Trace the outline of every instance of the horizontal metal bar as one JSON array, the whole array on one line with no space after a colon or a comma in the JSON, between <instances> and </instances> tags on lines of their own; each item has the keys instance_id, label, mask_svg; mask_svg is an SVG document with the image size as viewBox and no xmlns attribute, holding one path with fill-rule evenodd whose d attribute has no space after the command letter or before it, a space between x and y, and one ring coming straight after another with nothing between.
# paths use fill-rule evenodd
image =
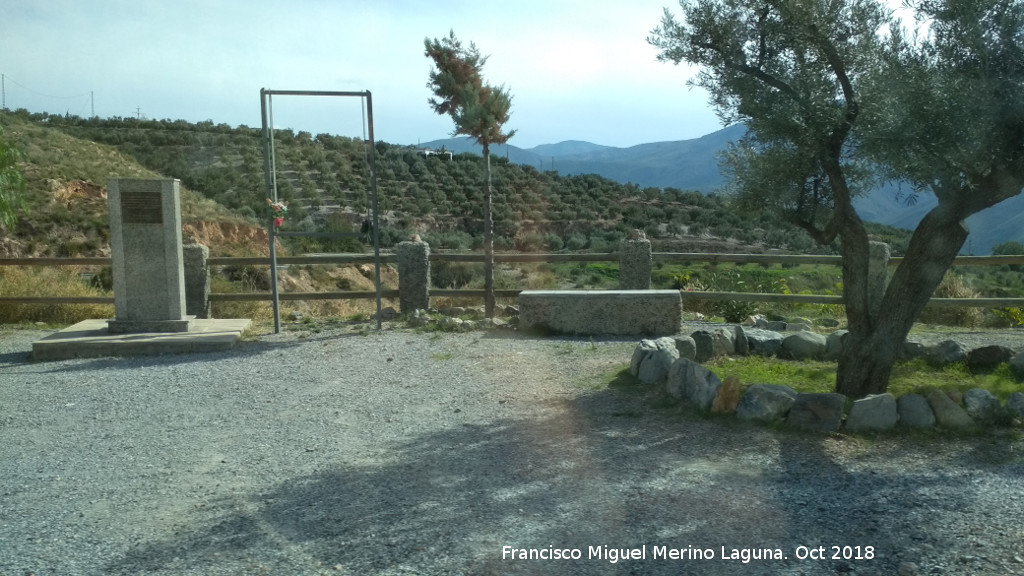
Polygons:
<instances>
[{"instance_id":1,"label":"horizontal metal bar","mask_svg":"<svg viewBox=\"0 0 1024 576\"><path fill-rule=\"evenodd\" d=\"M483 298L485 293L484 289L430 289L429 293L431 297L476 297ZM510 298L517 297L522 290L510 289L504 289L500 290L494 290L495 297L502 298Z\"/></svg>"},{"instance_id":2,"label":"horizontal metal bar","mask_svg":"<svg viewBox=\"0 0 1024 576\"><path fill-rule=\"evenodd\" d=\"M654 261L677 263L700 262L715 264L719 263L762 264L841 264L842 258L838 256L820 255L790 255L768 254L728 254L706 253L668 253L656 252L651 255Z\"/></svg>"},{"instance_id":3,"label":"horizontal metal bar","mask_svg":"<svg viewBox=\"0 0 1024 576\"><path fill-rule=\"evenodd\" d=\"M683 253L682 253L654 252L652 256L654 261L677 263L694 262L717 263L786 264L841 264L841 256L811 255ZM495 262L574 262L619 261L618 253L543 254L539 253L495 253ZM64 266L111 265L110 257L37 257L33 258L0 258L0 266ZM373 262L373 256L364 254L335 254L330 256L295 256L278 258L279 263L308 263L350 263ZM1024 265L1024 255L1004 256L959 256L953 261L953 266L979 266ZM467 262L484 262L484 255L479 253L456 253L432 252L429 259L436 261ZM269 259L264 257L211 257L208 262L213 265L250 264L269 264ZM306 233L290 232L278 234L285 236L360 237L361 233ZM902 256L889 259L889 265L899 265L903 260ZM321 258L317 261L298 261L305 258ZM383 254L384 259L395 256Z\"/></svg>"},{"instance_id":4,"label":"horizontal metal bar","mask_svg":"<svg viewBox=\"0 0 1024 576\"><path fill-rule=\"evenodd\" d=\"M995 256L961 256L954 259L952 266L988 266L1003 265L1024 264L1024 255L999 255ZM903 261L902 256L898 260ZM896 261L896 258L891 259Z\"/></svg>"},{"instance_id":5,"label":"horizontal metal bar","mask_svg":"<svg viewBox=\"0 0 1024 576\"><path fill-rule=\"evenodd\" d=\"M346 238L359 238L363 236L363 234L358 232L348 233L320 232L276 232L275 237L323 237Z\"/></svg>"},{"instance_id":6,"label":"horizontal metal bar","mask_svg":"<svg viewBox=\"0 0 1024 576\"><path fill-rule=\"evenodd\" d=\"M992 308L1015 307L1024 307L1024 298L931 298L928 304L930 306L953 307L971 307Z\"/></svg>"},{"instance_id":7,"label":"horizontal metal bar","mask_svg":"<svg viewBox=\"0 0 1024 576\"><path fill-rule=\"evenodd\" d=\"M365 97L370 95L370 91L315 91L293 90L282 90L262 89L261 93L274 96L280 95L289 96L352 96Z\"/></svg>"},{"instance_id":8,"label":"horizontal metal bar","mask_svg":"<svg viewBox=\"0 0 1024 576\"><path fill-rule=\"evenodd\" d=\"M323 264L345 264L374 263L374 254L326 254L313 256L286 256L277 258L277 264L282 265ZM208 264L212 266L253 265L270 266L269 257L213 257L208 259ZM381 263L388 263L397 262L397 256L393 254L381 254Z\"/></svg>"},{"instance_id":9,"label":"horizontal metal bar","mask_svg":"<svg viewBox=\"0 0 1024 576\"><path fill-rule=\"evenodd\" d=\"M111 265L111 257L72 257L66 258L44 257L37 257L35 258L0 258L0 266L62 266Z\"/></svg>"},{"instance_id":10,"label":"horizontal metal bar","mask_svg":"<svg viewBox=\"0 0 1024 576\"><path fill-rule=\"evenodd\" d=\"M619 261L618 253L559 254L508 253L507 253L495 253L494 262L572 262ZM485 262L485 255L478 253L454 253L432 252L430 256L430 261L467 262Z\"/></svg>"},{"instance_id":11,"label":"horizontal metal bar","mask_svg":"<svg viewBox=\"0 0 1024 576\"><path fill-rule=\"evenodd\" d=\"M114 297L58 297L0 297L0 304L47 304L51 305L56 304L114 304Z\"/></svg>"},{"instance_id":12,"label":"horizontal metal bar","mask_svg":"<svg viewBox=\"0 0 1024 576\"><path fill-rule=\"evenodd\" d=\"M279 293L279 300L331 300L354 299L376 299L376 291L346 291L344 292L307 292ZM258 293L213 293L209 295L209 301L214 302L255 301L270 301L274 298L271 292L260 292ZM400 293L396 290L384 290L380 293L382 298L397 298Z\"/></svg>"},{"instance_id":13,"label":"horizontal metal bar","mask_svg":"<svg viewBox=\"0 0 1024 576\"><path fill-rule=\"evenodd\" d=\"M681 297L685 300L692 299L767 302L773 302L777 303L784 302L827 304L842 304L844 299L840 296L826 295L786 294L759 293L722 292L706 291L680 291Z\"/></svg>"}]
</instances>

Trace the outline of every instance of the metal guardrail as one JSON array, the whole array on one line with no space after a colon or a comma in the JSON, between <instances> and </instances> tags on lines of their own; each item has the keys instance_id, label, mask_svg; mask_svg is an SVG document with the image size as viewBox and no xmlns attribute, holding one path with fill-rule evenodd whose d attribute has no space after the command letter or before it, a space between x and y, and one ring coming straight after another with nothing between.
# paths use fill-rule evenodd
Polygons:
<instances>
[{"instance_id":1,"label":"metal guardrail","mask_svg":"<svg viewBox=\"0 0 1024 576\"><path fill-rule=\"evenodd\" d=\"M759 254L672 253L652 253L654 262L677 263L727 263L772 265L841 265L841 256ZM684 290L680 292L684 299L725 300L789 303L842 304L842 297L830 295L752 293ZM496 263L573 262L617 262L620 256L614 252L573 254L495 253L494 259ZM321 254L310 256L284 256L276 258L279 265L369 264L374 263L374 254ZM0 266L110 266L110 257L82 257L46 258L0 258ZM955 307L1024 307L1024 298L933 298L929 305ZM0 304L113 304L114 297L8 297L0 296ZM374 299L376 291L340 291L336 292L287 292L278 294L282 300ZM952 266L979 266L1024 265L1024 255L1006 256L965 256L956 258ZM269 257L210 257L207 262L209 266L270 266ZM212 293L209 297L211 302L273 300L272 292ZM430 255L430 261L484 263L484 254L435 252ZM484 297L483 289L430 289L431 297ZM511 298L518 296L520 290L495 290L496 297ZM380 263L396 263L396 254L380 254ZM385 290L380 293L383 298L398 298L398 290ZM889 260L889 266L898 265L904 258L894 257Z\"/></svg>"}]
</instances>

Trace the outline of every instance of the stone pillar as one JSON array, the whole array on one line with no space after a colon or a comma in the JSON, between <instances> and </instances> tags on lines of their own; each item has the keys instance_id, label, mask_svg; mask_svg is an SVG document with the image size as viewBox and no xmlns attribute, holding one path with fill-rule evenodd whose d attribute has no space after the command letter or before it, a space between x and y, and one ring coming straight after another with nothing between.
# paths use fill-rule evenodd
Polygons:
<instances>
[{"instance_id":1,"label":"stone pillar","mask_svg":"<svg viewBox=\"0 0 1024 576\"><path fill-rule=\"evenodd\" d=\"M888 282L888 264L890 256L890 250L888 244L882 242L870 241L869 246L868 289L868 294L872 315L876 314L879 310Z\"/></svg>"},{"instance_id":2,"label":"stone pillar","mask_svg":"<svg viewBox=\"0 0 1024 576\"><path fill-rule=\"evenodd\" d=\"M429 245L418 238L412 241L405 241L398 244L396 249L398 262L400 312L405 313L410 313L417 309L429 309L429 290L430 278Z\"/></svg>"},{"instance_id":3,"label":"stone pillar","mask_svg":"<svg viewBox=\"0 0 1024 576\"><path fill-rule=\"evenodd\" d=\"M632 236L623 241L620 247L620 288L624 290L649 290L651 285L652 261L652 251L651 242L639 232L630 235Z\"/></svg>"},{"instance_id":4,"label":"stone pillar","mask_svg":"<svg viewBox=\"0 0 1024 576\"><path fill-rule=\"evenodd\" d=\"M110 239L116 319L108 321L108 330L113 333L158 332L188 332L192 319L185 314L185 300L179 180L111 179L107 185L110 228Z\"/></svg>"},{"instance_id":5,"label":"stone pillar","mask_svg":"<svg viewBox=\"0 0 1024 576\"><path fill-rule=\"evenodd\" d=\"M208 263L209 255L209 247L199 244L189 244L183 246L186 314L197 318L206 319L211 317L211 310L209 297L210 291L210 279Z\"/></svg>"}]
</instances>

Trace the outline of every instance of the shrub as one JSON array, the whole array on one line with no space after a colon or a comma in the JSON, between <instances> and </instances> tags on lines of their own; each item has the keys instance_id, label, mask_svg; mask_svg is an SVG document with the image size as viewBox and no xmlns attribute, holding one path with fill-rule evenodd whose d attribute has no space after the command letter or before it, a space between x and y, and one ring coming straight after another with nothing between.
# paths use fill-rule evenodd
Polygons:
<instances>
[{"instance_id":1,"label":"shrub","mask_svg":"<svg viewBox=\"0 0 1024 576\"><path fill-rule=\"evenodd\" d=\"M268 268L251 265L232 265L224 267L223 272L224 276L231 282L240 284L243 288L241 291L267 291L271 289L271 285L270 272Z\"/></svg>"},{"instance_id":2,"label":"shrub","mask_svg":"<svg viewBox=\"0 0 1024 576\"><path fill-rule=\"evenodd\" d=\"M74 297L90 297L106 296L110 295L80 280L75 267L5 267L0 269L0 293L10 297L53 296ZM94 318L110 318L114 316L114 306L109 304L16 304L0 306L0 323L41 322L56 324L73 324L83 320Z\"/></svg>"},{"instance_id":3,"label":"shrub","mask_svg":"<svg viewBox=\"0 0 1024 576\"><path fill-rule=\"evenodd\" d=\"M563 249L564 243L561 237L556 234L550 233L544 236L544 243L546 249L552 252L557 252Z\"/></svg>"},{"instance_id":4,"label":"shrub","mask_svg":"<svg viewBox=\"0 0 1024 576\"><path fill-rule=\"evenodd\" d=\"M483 263L452 262L440 261L431 264L431 282L433 286L440 288L461 288L466 286L478 279L482 279L484 268Z\"/></svg>"},{"instance_id":5,"label":"shrub","mask_svg":"<svg viewBox=\"0 0 1024 576\"><path fill-rule=\"evenodd\" d=\"M983 317L982 308L972 308L928 305L921 313L919 321L923 323L953 326L976 327L981 325ZM932 295L937 298L976 298L980 296L979 292L973 289L969 282L962 276L950 273L945 276L942 282Z\"/></svg>"},{"instance_id":6,"label":"shrub","mask_svg":"<svg viewBox=\"0 0 1024 576\"><path fill-rule=\"evenodd\" d=\"M716 314L722 316L726 323L740 323L758 311L757 303L749 301L728 300L724 301L714 302L713 309Z\"/></svg>"}]
</instances>

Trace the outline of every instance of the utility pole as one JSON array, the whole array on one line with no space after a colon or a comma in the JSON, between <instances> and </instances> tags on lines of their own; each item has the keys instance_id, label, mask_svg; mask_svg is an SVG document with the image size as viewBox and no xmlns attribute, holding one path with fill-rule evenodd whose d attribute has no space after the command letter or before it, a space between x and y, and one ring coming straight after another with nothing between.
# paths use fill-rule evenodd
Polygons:
<instances>
[{"instance_id":1,"label":"utility pole","mask_svg":"<svg viewBox=\"0 0 1024 576\"><path fill-rule=\"evenodd\" d=\"M137 106L137 111L136 109L137 115L137 119L141 119L141 108Z\"/></svg>"},{"instance_id":2,"label":"utility pole","mask_svg":"<svg viewBox=\"0 0 1024 576\"><path fill-rule=\"evenodd\" d=\"M90 91L90 97L91 113L91 117L95 117L94 96L94 91Z\"/></svg>"},{"instance_id":3,"label":"utility pole","mask_svg":"<svg viewBox=\"0 0 1024 576\"><path fill-rule=\"evenodd\" d=\"M0 92L2 92L2 109L5 110L7 109L6 104L5 80L5 74L0 74Z\"/></svg>"}]
</instances>

